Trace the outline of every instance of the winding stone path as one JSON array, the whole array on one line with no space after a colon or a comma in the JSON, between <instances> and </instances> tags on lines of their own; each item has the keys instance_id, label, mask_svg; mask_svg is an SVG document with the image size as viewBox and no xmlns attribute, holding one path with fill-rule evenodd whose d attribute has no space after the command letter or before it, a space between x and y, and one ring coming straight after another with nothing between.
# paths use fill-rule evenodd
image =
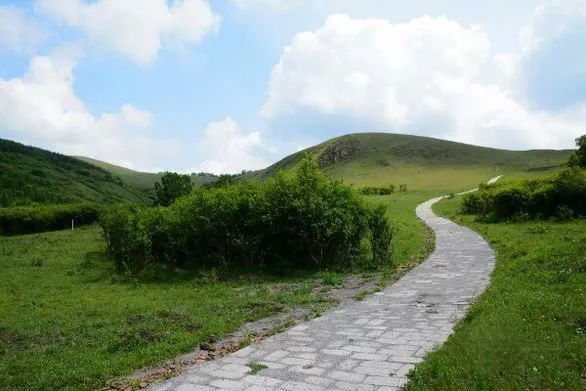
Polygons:
<instances>
[{"instance_id":1,"label":"winding stone path","mask_svg":"<svg viewBox=\"0 0 586 391\"><path fill-rule=\"evenodd\" d=\"M481 237L469 229L437 216L431 211L431 206L442 198L437 198L419 205L416 210L417 215L432 228L436 236L436 248L429 258L392 285L364 300L336 310L215 361L202 364L175 378L151 387L151 391L200 391L223 390L254 391L287 390L295 391L376 390L385 391L398 389L407 382L406 374L430 352L442 344L450 334L455 323L464 316L469 304L487 287L494 264L494 253ZM261 363L267 367L254 375L246 364Z\"/></svg>"}]
</instances>

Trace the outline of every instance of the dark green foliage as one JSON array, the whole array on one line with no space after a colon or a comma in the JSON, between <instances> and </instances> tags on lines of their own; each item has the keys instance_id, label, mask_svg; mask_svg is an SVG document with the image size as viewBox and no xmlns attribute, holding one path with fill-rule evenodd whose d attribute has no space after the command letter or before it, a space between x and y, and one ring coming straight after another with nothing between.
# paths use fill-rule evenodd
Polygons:
<instances>
[{"instance_id":1,"label":"dark green foliage","mask_svg":"<svg viewBox=\"0 0 586 391\"><path fill-rule=\"evenodd\" d=\"M586 168L586 134L576 139L576 144L578 148L576 152L572 154L569 161L569 165L572 167L579 167Z\"/></svg>"},{"instance_id":2,"label":"dark green foliage","mask_svg":"<svg viewBox=\"0 0 586 391\"><path fill-rule=\"evenodd\" d=\"M61 204L87 202L94 202L107 203L125 201L148 203L149 200L145 193L125 183L118 177L98 167L71 157L20 144L12 141L0 139L0 207L4 207L20 205L29 205L33 203L46 204Z\"/></svg>"},{"instance_id":3,"label":"dark green foliage","mask_svg":"<svg viewBox=\"0 0 586 391\"><path fill-rule=\"evenodd\" d=\"M83 204L55 205L21 206L6 208L0 208L0 235L13 235L40 232L70 228L73 219L76 226L86 225L98 221L98 208L94 205L85 203Z\"/></svg>"},{"instance_id":4,"label":"dark green foliage","mask_svg":"<svg viewBox=\"0 0 586 391\"><path fill-rule=\"evenodd\" d=\"M385 215L386 209L383 205L378 205L371 210L368 225L371 235L372 256L374 264L381 265L386 264L390 261L389 256L391 252L391 243L393 236L393 228L389 225L387 217Z\"/></svg>"},{"instance_id":5,"label":"dark green foliage","mask_svg":"<svg viewBox=\"0 0 586 391\"><path fill-rule=\"evenodd\" d=\"M204 184L203 186L207 188L217 188L224 187L232 185L235 181L235 179L240 175L223 174L219 176L218 176L216 180L215 181Z\"/></svg>"},{"instance_id":6,"label":"dark green foliage","mask_svg":"<svg viewBox=\"0 0 586 391\"><path fill-rule=\"evenodd\" d=\"M183 175L171 172L167 172L161 177L161 181L155 183L154 188L156 197L155 202L156 205L165 206L169 206L179 198L190 193L192 189L192 183L189 175Z\"/></svg>"},{"instance_id":7,"label":"dark green foliage","mask_svg":"<svg viewBox=\"0 0 586 391\"><path fill-rule=\"evenodd\" d=\"M197 189L189 196L183 197L167 208L142 208L134 206L120 206L110 209L101 219L109 250L121 269L135 273L151 262L172 267L178 266L192 268L204 266L265 266L276 269L281 266L312 267L336 266L348 267L359 263L364 266L371 264L361 250L365 241L369 241L374 262L378 264L388 263L392 233L383 207L373 208L350 187L339 182L328 180L318 169L315 161L308 157L302 160L293 174L281 173L267 182L242 182L222 187L207 189Z\"/></svg>"},{"instance_id":8,"label":"dark green foliage","mask_svg":"<svg viewBox=\"0 0 586 391\"><path fill-rule=\"evenodd\" d=\"M388 195L393 194L395 190L395 186L393 185L387 185L385 186L368 186L360 188L359 190L362 194L367 195Z\"/></svg>"},{"instance_id":9,"label":"dark green foliage","mask_svg":"<svg viewBox=\"0 0 586 391\"><path fill-rule=\"evenodd\" d=\"M564 219L574 216L586 216L586 170L576 168L574 169L566 170L554 177L545 179L516 181L505 181L490 185L481 185L479 191L465 196L462 206L463 212L469 214L476 214L489 219L500 220L515 218L537 218L556 217Z\"/></svg>"}]
</instances>

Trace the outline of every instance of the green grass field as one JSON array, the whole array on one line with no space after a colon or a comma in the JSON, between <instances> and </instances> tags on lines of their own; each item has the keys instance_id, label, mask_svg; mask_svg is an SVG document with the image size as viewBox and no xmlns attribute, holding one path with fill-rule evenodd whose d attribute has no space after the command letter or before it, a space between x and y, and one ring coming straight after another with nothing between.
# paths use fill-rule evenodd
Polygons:
<instances>
[{"instance_id":1,"label":"green grass field","mask_svg":"<svg viewBox=\"0 0 586 391\"><path fill-rule=\"evenodd\" d=\"M213 334L221 336L246 322L261 318L288 307L300 305L312 306L319 312L331 305L322 293L313 289L319 280L320 274L277 276L254 274L231 277L224 281L217 279L211 271L200 276L181 276L150 282L117 281L110 269L112 265L104 254L104 245L97 226L74 231L64 231L0 239L0 262L3 272L0 278L0 389L30 390L35 389L96 389L112 377L129 374L144 366L151 365L192 349Z\"/></svg>"},{"instance_id":2,"label":"green grass field","mask_svg":"<svg viewBox=\"0 0 586 391\"><path fill-rule=\"evenodd\" d=\"M496 252L497 261L491 285L471 308L465 319L456 326L455 332L439 350L431 354L415 371L408 390L582 390L586 388L586 220L562 222L547 221L489 224L475 222L474 217L457 214L461 197L439 202L434 208L437 213L475 230L485 237Z\"/></svg>"},{"instance_id":3,"label":"green grass field","mask_svg":"<svg viewBox=\"0 0 586 391\"><path fill-rule=\"evenodd\" d=\"M242 324L294 306L306 306L321 312L335 303L326 299L325 293L314 289L323 279L340 280L350 273L310 272L303 274L271 275L252 273L216 278L210 273L163 278L159 281L127 281L113 275L110 261L104 253L104 244L97 226L77 230L11 237L0 237L0 308L0 389L28 390L33 389L96 389L113 377L129 375L137 369L158 363L191 350L213 334L220 336L237 329ZM425 258L433 246L432 237L425 226L415 216L414 207L431 195L426 192L412 192L405 195L376 196L369 199L388 204L388 213L397 228L392 252L397 266L405 267ZM387 276L393 270L383 270Z\"/></svg>"}]
</instances>

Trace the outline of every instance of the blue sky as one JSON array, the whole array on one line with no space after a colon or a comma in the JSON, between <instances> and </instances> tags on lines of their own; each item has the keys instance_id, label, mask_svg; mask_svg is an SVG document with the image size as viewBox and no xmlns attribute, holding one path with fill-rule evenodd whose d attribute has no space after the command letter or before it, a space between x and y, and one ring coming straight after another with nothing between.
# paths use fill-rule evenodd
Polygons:
<instances>
[{"instance_id":1,"label":"blue sky","mask_svg":"<svg viewBox=\"0 0 586 391\"><path fill-rule=\"evenodd\" d=\"M335 136L357 131L378 131L424 135L489 146L514 149L572 147L574 138L586 132L586 0L544 1L495 1L483 6L471 1L279 0L93 0L40 0L32 1L0 1L0 136L69 154L85 155L142 170L213 171L219 173L261 168L294 151Z\"/></svg>"}]
</instances>

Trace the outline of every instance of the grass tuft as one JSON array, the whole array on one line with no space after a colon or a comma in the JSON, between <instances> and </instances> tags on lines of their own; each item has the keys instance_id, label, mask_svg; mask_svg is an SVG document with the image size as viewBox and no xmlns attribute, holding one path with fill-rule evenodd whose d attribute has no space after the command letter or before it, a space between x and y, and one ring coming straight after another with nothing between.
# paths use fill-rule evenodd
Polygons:
<instances>
[{"instance_id":1,"label":"grass tuft","mask_svg":"<svg viewBox=\"0 0 586 391\"><path fill-rule=\"evenodd\" d=\"M251 369L250 374L254 375L258 373L264 369L269 368L265 365L253 362L249 363L246 365Z\"/></svg>"}]
</instances>

